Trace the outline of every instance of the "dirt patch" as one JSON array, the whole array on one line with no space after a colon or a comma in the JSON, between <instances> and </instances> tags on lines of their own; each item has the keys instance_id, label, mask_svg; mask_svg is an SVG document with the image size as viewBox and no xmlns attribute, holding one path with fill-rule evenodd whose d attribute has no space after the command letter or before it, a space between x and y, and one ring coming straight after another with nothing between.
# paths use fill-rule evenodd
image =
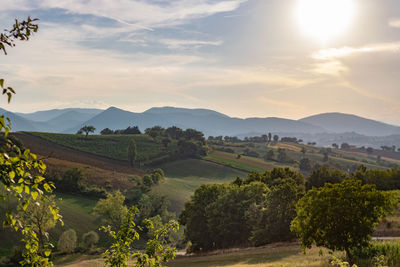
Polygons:
<instances>
[{"instance_id":1,"label":"dirt patch","mask_svg":"<svg viewBox=\"0 0 400 267\"><path fill-rule=\"evenodd\" d=\"M85 152L79 151L56 144L42 138L26 133L13 133L14 136L21 140L25 147L29 148L33 153L41 155L46 158L51 158L63 160L82 164L95 167L104 170L115 172L141 176L145 174L145 172L139 169L133 167L129 165L129 163L111 159L106 158Z\"/></svg>"}]
</instances>

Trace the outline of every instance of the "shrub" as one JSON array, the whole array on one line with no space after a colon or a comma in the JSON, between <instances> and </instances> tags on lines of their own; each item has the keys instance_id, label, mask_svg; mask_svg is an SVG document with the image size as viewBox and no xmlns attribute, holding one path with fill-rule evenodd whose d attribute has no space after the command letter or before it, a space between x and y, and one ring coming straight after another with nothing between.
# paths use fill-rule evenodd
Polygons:
<instances>
[{"instance_id":1,"label":"shrub","mask_svg":"<svg viewBox=\"0 0 400 267\"><path fill-rule=\"evenodd\" d=\"M71 229L70 229L66 231L60 236L58 243L58 250L63 253L71 253L75 250L77 241L77 236L75 230Z\"/></svg>"},{"instance_id":2,"label":"shrub","mask_svg":"<svg viewBox=\"0 0 400 267\"><path fill-rule=\"evenodd\" d=\"M99 240L99 237L97 233L93 231L91 231L89 232L84 234L82 238L83 242L84 248L88 250L92 248Z\"/></svg>"}]
</instances>

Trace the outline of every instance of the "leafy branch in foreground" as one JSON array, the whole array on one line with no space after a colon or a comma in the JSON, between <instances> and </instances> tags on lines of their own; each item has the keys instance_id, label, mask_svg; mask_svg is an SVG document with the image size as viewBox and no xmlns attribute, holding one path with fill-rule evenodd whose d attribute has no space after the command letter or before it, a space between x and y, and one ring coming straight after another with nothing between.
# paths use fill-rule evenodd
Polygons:
<instances>
[{"instance_id":1,"label":"leafy branch in foreground","mask_svg":"<svg viewBox=\"0 0 400 267\"><path fill-rule=\"evenodd\" d=\"M29 149L24 150L16 145L8 136L11 129L11 121L3 116L0 116L0 134L4 136L6 142L0 149L0 200L3 204L11 199L16 199L22 213L27 211L29 205L36 205L49 210L54 223L58 221L62 222L59 210L53 200L48 203L42 202L48 198L44 193L51 193L55 187L53 183L45 181L43 175L46 169L45 165L42 161L38 160L36 155L31 153ZM24 260L20 262L21 265L36 266L51 266L52 264L49 260L51 244L46 244L30 224L14 214L8 205L5 214L5 218L3 221L3 227L10 226L16 231L21 230L23 237L22 241L25 243L25 249L23 253ZM16 40L24 41L29 40L31 34L38 31L38 25L34 23L39 19L32 19L28 16L27 20L21 21L16 20L11 30L5 30L5 32L0 34L0 49L7 55L6 47L14 47ZM15 94L14 89L5 85L5 80L0 78L0 85L3 95L7 95L8 102L10 102L13 94Z\"/></svg>"},{"instance_id":2,"label":"leafy branch in foreground","mask_svg":"<svg viewBox=\"0 0 400 267\"><path fill-rule=\"evenodd\" d=\"M120 229L116 232L111 230L111 226L101 227L100 230L110 234L108 235L116 241L103 253L103 257L106 259L105 266L109 265L113 267L127 267L129 259L134 261L132 266L141 267L161 267L170 260L175 258L176 249L168 245L167 244L167 239L170 233L178 230L179 226L177 222L172 220L154 231L154 238L148 241L144 253L140 251L132 251L132 244L134 241L139 239L139 234L136 230L136 225L134 221L134 217L138 210L136 207L131 207L123 219ZM149 230L154 228L153 223L149 220L145 220L144 223Z\"/></svg>"},{"instance_id":3,"label":"leafy branch in foreground","mask_svg":"<svg viewBox=\"0 0 400 267\"><path fill-rule=\"evenodd\" d=\"M7 55L6 47L15 47L15 40L25 41L29 40L30 36L38 31L38 25L34 23L39 19L32 19L28 16L27 20L21 21L21 22L16 19L12 29L7 31L6 29L4 33L0 33L0 49ZM11 100L12 96L15 92L13 88L8 86L3 85L5 80L0 78L0 86L2 90L2 94L5 95L6 93L8 100L8 104Z\"/></svg>"}]
</instances>

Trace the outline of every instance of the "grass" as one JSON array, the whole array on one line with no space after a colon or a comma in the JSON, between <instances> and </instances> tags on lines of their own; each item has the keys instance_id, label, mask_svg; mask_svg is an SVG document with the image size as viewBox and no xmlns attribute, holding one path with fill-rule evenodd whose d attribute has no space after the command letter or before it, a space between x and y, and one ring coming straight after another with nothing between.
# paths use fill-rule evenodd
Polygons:
<instances>
[{"instance_id":1,"label":"grass","mask_svg":"<svg viewBox=\"0 0 400 267\"><path fill-rule=\"evenodd\" d=\"M46 133L36 132L31 134L35 135L55 143L61 145L80 151L86 152L114 159L119 160L128 161L127 150L128 145L131 139L134 138L137 148L138 160L142 161L163 156L165 152L162 145L156 142L150 137L146 135L89 135L87 138L81 135Z\"/></svg>"},{"instance_id":2,"label":"grass","mask_svg":"<svg viewBox=\"0 0 400 267\"><path fill-rule=\"evenodd\" d=\"M198 177L207 178L215 180L231 180L238 176L242 177L247 174L246 172L227 167L222 165L202 160L196 159L188 159L176 161L161 165L160 166L164 171L166 176L169 177L181 178L188 177Z\"/></svg>"},{"instance_id":3,"label":"grass","mask_svg":"<svg viewBox=\"0 0 400 267\"><path fill-rule=\"evenodd\" d=\"M170 210L179 213L183 208L186 201L190 199L190 197L197 188L203 184L216 183L229 182L238 177L245 177L247 173L245 172L207 161L196 159L186 159L165 164L160 166L164 171L167 178L164 182L152 188L152 192L167 196L170 202Z\"/></svg>"},{"instance_id":4,"label":"grass","mask_svg":"<svg viewBox=\"0 0 400 267\"><path fill-rule=\"evenodd\" d=\"M207 255L195 256L178 256L175 260L168 263L167 267L185 267L189 266L198 267L228 266L243 267L247 266L256 267L276 267L280 266L295 267L323 267L331 266L329 263L330 256L325 249L313 248L309 250L308 249L305 255L297 243L278 243L276 244L272 244L264 247L256 248L229 250L224 252L218 251ZM76 267L80 266L91 267L103 266L103 261L100 259L81 259L83 260L67 265L63 265L61 266ZM336 256L341 256L341 253L335 253ZM320 251L322 251L323 255L320 255Z\"/></svg>"}]
</instances>

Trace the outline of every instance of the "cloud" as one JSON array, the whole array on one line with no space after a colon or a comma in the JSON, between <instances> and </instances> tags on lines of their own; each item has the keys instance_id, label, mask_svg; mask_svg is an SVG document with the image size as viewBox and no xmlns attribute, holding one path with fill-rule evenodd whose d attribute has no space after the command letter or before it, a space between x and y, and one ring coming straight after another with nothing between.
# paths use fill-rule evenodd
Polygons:
<instances>
[{"instance_id":1,"label":"cloud","mask_svg":"<svg viewBox=\"0 0 400 267\"><path fill-rule=\"evenodd\" d=\"M221 41L212 41L192 40L172 39L161 39L157 41L167 46L168 48L173 49L185 49L189 47L199 48L205 46L219 46L223 44L223 42Z\"/></svg>"},{"instance_id":2,"label":"cloud","mask_svg":"<svg viewBox=\"0 0 400 267\"><path fill-rule=\"evenodd\" d=\"M61 9L70 14L87 15L94 15L92 16L107 18L138 29L145 29L150 30L154 28L172 26L185 23L189 20L210 16L218 13L234 11L243 3L248 0L227 0L223 1L201 0L174 0L162 2L131 0L37 0L6 0L2 5L2 10L10 10Z\"/></svg>"},{"instance_id":3,"label":"cloud","mask_svg":"<svg viewBox=\"0 0 400 267\"><path fill-rule=\"evenodd\" d=\"M400 52L400 42L390 42L388 43L382 43L365 46L359 47L351 47L333 48L320 50L312 55L312 59L322 60L326 60L351 56L355 54L369 53L378 52Z\"/></svg>"},{"instance_id":4,"label":"cloud","mask_svg":"<svg viewBox=\"0 0 400 267\"><path fill-rule=\"evenodd\" d=\"M399 28L400 28L400 18L391 18L388 23L390 27Z\"/></svg>"}]
</instances>

